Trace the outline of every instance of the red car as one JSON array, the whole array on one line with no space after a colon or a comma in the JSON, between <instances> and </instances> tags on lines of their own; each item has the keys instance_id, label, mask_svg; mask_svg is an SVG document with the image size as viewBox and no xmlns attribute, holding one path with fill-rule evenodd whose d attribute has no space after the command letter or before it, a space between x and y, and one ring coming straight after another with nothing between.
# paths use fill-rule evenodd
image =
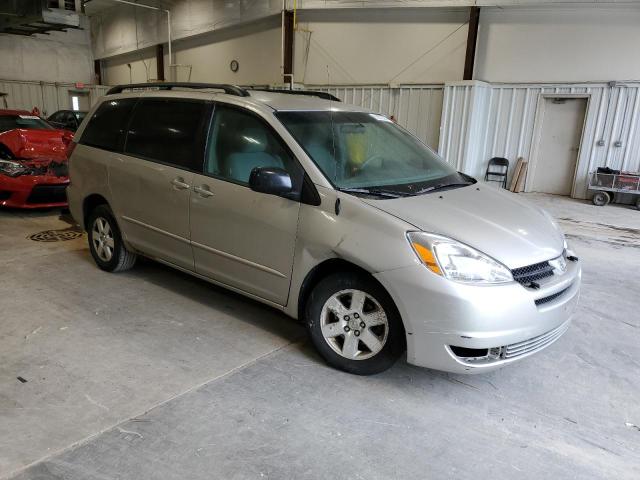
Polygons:
<instances>
[{"instance_id":1,"label":"red car","mask_svg":"<svg viewBox=\"0 0 640 480\"><path fill-rule=\"evenodd\" d=\"M54 128L45 121L27 111L15 110L0 110L0 206L23 208L66 207L67 203L65 189L69 182L68 176L67 149L72 143L73 133Z\"/></svg>"}]
</instances>

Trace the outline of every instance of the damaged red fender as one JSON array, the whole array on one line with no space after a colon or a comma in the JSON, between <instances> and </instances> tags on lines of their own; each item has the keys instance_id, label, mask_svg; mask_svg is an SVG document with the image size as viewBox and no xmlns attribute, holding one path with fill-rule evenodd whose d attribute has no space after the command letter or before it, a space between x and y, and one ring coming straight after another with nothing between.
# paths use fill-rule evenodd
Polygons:
<instances>
[{"instance_id":1,"label":"damaged red fender","mask_svg":"<svg viewBox=\"0 0 640 480\"><path fill-rule=\"evenodd\" d=\"M0 133L0 160L12 161L24 168L19 172L10 174L0 169L0 206L20 208L66 207L67 203L65 189L69 182L68 175L68 149L72 147L73 133L64 130L52 129L43 130L31 129L15 129Z\"/></svg>"}]
</instances>

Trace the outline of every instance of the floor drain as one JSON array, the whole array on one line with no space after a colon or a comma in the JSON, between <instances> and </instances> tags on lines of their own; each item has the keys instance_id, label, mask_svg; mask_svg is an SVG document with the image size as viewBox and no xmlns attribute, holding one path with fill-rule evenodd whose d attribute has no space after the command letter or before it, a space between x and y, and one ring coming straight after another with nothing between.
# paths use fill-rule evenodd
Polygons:
<instances>
[{"instance_id":1,"label":"floor drain","mask_svg":"<svg viewBox=\"0 0 640 480\"><path fill-rule=\"evenodd\" d=\"M73 240L82 237L83 233L79 228L75 227L70 227L70 228L54 230L47 230L30 235L26 237L34 241L43 242L53 242Z\"/></svg>"}]
</instances>

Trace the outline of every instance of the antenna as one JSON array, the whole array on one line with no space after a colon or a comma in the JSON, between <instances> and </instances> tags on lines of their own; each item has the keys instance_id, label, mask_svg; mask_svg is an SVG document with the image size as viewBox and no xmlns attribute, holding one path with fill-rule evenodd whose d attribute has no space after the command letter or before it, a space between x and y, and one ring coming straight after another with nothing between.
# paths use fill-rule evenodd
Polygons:
<instances>
[{"instance_id":1,"label":"antenna","mask_svg":"<svg viewBox=\"0 0 640 480\"><path fill-rule=\"evenodd\" d=\"M332 94L328 99L329 103L330 123L330 127L332 143L332 147L334 163L334 177L333 179L335 183L337 178L338 166L338 161L336 153L335 136L333 117L332 100ZM327 85L329 91L330 81L330 71L328 63L326 66L327 72L327 78L328 80Z\"/></svg>"}]
</instances>

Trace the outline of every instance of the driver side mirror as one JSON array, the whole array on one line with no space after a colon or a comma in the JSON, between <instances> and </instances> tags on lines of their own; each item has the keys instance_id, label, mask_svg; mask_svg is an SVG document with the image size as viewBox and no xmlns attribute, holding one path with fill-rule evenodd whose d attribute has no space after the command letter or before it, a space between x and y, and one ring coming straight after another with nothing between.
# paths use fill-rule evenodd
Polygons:
<instances>
[{"instance_id":1,"label":"driver side mirror","mask_svg":"<svg viewBox=\"0 0 640 480\"><path fill-rule=\"evenodd\" d=\"M249 180L249 187L254 191L267 194L286 197L289 198L293 191L293 186L291 178L288 172L281 168L273 167L257 167L252 169Z\"/></svg>"}]
</instances>

